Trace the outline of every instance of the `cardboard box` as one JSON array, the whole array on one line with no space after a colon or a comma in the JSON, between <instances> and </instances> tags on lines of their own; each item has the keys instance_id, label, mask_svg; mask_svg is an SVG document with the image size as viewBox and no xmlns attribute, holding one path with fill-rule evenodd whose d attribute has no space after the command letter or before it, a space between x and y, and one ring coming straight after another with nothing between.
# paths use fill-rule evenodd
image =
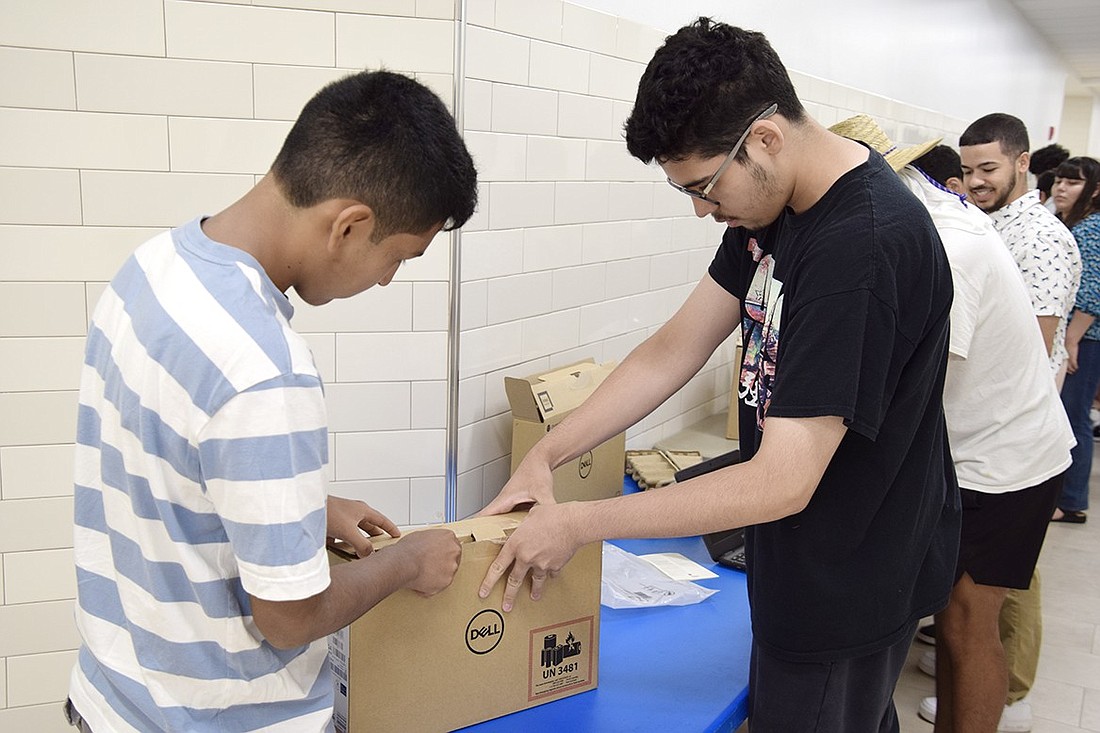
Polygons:
<instances>
[{"instance_id":1,"label":"cardboard box","mask_svg":"<svg viewBox=\"0 0 1100 733\"><path fill-rule=\"evenodd\" d=\"M522 378L505 377L505 387L513 417L511 473L515 472L520 462L534 444L589 397L615 367L614 363L597 364L589 360L547 372ZM608 498L622 494L625 453L625 433L621 433L570 462L558 467L553 473L555 499L559 502Z\"/></svg>"},{"instance_id":2,"label":"cardboard box","mask_svg":"<svg viewBox=\"0 0 1100 733\"><path fill-rule=\"evenodd\" d=\"M506 614L500 611L505 579L500 581L488 599L480 599L476 593L504 538L526 516L524 511L499 516L476 518L440 525L452 529L463 544L461 565L451 586L429 599L407 589L391 595L345 629L329 637L335 692L334 722L337 733L360 733L380 731L448 731L597 688L598 672L601 542L582 547L556 578L548 580L542 600L530 600L530 578L520 590L514 610ZM330 564L354 561L354 555L330 547ZM371 540L379 553L401 539Z\"/></svg>"}]
</instances>

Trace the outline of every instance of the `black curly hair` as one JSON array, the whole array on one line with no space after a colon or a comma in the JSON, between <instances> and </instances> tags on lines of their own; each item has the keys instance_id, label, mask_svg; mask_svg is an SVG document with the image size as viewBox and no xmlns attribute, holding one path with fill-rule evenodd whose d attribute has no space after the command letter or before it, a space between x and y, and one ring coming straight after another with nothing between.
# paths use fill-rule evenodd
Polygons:
<instances>
[{"instance_id":1,"label":"black curly hair","mask_svg":"<svg viewBox=\"0 0 1100 733\"><path fill-rule=\"evenodd\" d=\"M1054 169L1048 169L1038 174L1036 178L1036 187L1041 193L1047 197L1051 196L1054 181L1056 177Z\"/></svg>"},{"instance_id":2,"label":"black curly hair","mask_svg":"<svg viewBox=\"0 0 1100 733\"><path fill-rule=\"evenodd\" d=\"M1011 159L1016 159L1021 154L1028 151L1029 143L1027 128L1019 118L1005 113L993 113L984 116L970 124L959 138L959 147L974 146L997 142L1002 153Z\"/></svg>"},{"instance_id":3,"label":"black curly hair","mask_svg":"<svg viewBox=\"0 0 1100 733\"><path fill-rule=\"evenodd\" d=\"M1068 149L1056 143L1053 143L1031 152L1029 164L1029 172L1036 175L1055 168L1070 157L1070 153Z\"/></svg>"},{"instance_id":4,"label":"black curly hair","mask_svg":"<svg viewBox=\"0 0 1100 733\"><path fill-rule=\"evenodd\" d=\"M802 123L806 115L785 67L763 34L701 17L667 38L654 55L641 78L634 107L624 126L629 153L646 164L652 161L681 160L691 155L712 156L727 154L753 119L773 103L778 104L778 113L793 123ZM745 153L743 149L737 157L743 161Z\"/></svg>"},{"instance_id":5,"label":"black curly hair","mask_svg":"<svg viewBox=\"0 0 1100 733\"><path fill-rule=\"evenodd\" d=\"M963 176L961 161L959 153L949 146L940 144L934 147L920 157L914 160L911 164L924 172L934 180L943 186L949 178L955 177L962 180Z\"/></svg>"}]
</instances>

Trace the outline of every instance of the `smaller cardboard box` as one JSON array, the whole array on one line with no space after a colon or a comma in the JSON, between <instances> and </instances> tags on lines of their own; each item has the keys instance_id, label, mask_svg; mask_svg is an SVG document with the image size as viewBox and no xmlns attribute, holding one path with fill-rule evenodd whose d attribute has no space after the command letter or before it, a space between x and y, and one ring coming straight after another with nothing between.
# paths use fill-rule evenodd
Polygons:
<instances>
[{"instance_id":1,"label":"smaller cardboard box","mask_svg":"<svg viewBox=\"0 0 1100 733\"><path fill-rule=\"evenodd\" d=\"M362 733L380 731L449 731L596 688L598 680L601 542L582 547L556 577L547 581L542 599L532 602L528 577L511 613L500 611L506 579L502 578L488 599L478 598L478 588L507 534L527 516L524 511L491 517L480 517L439 525L453 530L462 544L462 562L451 586L428 599L410 590L401 590L385 599L345 629L330 636L329 643L335 693L334 720L336 733ZM330 565L355 561L354 554L330 546ZM374 539L372 543L379 553L400 539Z\"/></svg>"},{"instance_id":2,"label":"smaller cardboard box","mask_svg":"<svg viewBox=\"0 0 1100 733\"><path fill-rule=\"evenodd\" d=\"M515 472L524 456L542 437L585 401L614 369L615 362L600 364L587 360L547 372L522 378L505 377L505 386L513 418L511 473ZM622 494L625 454L625 433L620 433L588 452L553 470L555 499L559 502L608 498Z\"/></svg>"}]
</instances>

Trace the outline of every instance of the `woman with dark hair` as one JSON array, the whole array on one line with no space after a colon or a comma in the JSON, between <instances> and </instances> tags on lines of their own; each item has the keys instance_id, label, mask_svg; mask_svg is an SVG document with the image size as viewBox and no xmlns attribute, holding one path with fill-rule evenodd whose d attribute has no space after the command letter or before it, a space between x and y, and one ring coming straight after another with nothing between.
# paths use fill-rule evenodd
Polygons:
<instances>
[{"instance_id":1,"label":"woman with dark hair","mask_svg":"<svg viewBox=\"0 0 1100 733\"><path fill-rule=\"evenodd\" d=\"M1079 247L1082 263L1082 274L1071 322L1067 328L1066 345L1069 355L1067 375L1061 394L1077 443L1072 452L1073 463L1067 472L1065 482L1051 521L1081 524L1085 522L1088 505L1089 485L1093 454L1093 433L1089 412L1100 383L1100 304L1100 162L1090 157L1073 157L1056 167L1052 193L1057 215L1072 232Z\"/></svg>"}]
</instances>

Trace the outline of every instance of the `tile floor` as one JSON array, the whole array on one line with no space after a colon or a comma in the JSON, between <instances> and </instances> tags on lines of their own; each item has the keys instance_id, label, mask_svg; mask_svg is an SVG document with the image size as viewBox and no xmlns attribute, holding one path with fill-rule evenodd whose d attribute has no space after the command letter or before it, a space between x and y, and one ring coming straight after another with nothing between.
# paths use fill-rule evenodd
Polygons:
<instances>
[{"instance_id":1,"label":"tile floor","mask_svg":"<svg viewBox=\"0 0 1100 733\"><path fill-rule=\"evenodd\" d=\"M1044 632L1037 680L1030 697L1034 716L1033 733L1100 732L1100 447L1098 443L1098 460L1094 464L1090 502L1092 509L1090 521L1084 525L1054 524L1050 526L1040 559ZM934 727L916 715L921 698L934 694L934 679L919 671L917 664L920 655L932 648L915 640L895 693L895 698L902 733L930 733ZM701 422L661 442L658 446L672 449L695 448L708 457L730 450L737 443L724 440L725 414ZM746 733L745 725L736 733Z\"/></svg>"}]
</instances>

